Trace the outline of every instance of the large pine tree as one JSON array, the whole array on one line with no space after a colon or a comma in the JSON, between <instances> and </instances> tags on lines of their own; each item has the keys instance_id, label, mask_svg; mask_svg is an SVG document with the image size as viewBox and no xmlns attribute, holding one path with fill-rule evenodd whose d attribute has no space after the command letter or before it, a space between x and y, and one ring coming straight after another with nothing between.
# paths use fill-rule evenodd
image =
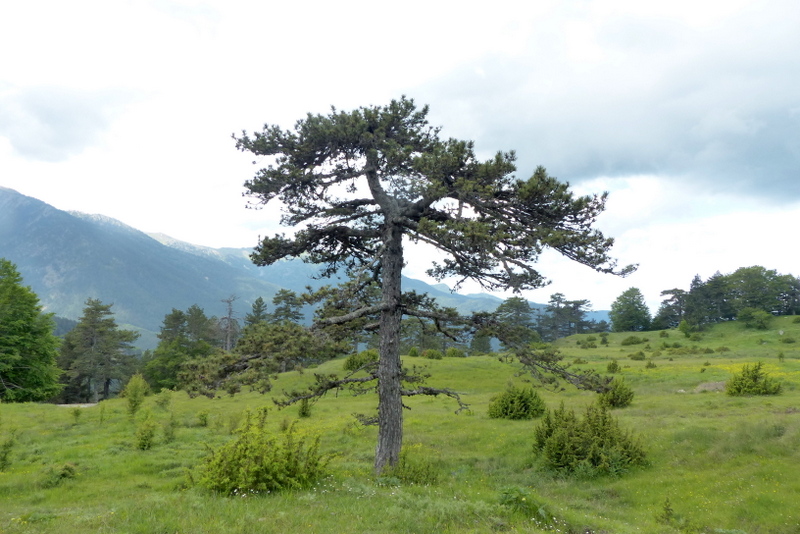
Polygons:
<instances>
[{"instance_id":1,"label":"large pine tree","mask_svg":"<svg viewBox=\"0 0 800 534\"><path fill-rule=\"evenodd\" d=\"M363 107L347 113L334 110L327 116L309 114L288 131L272 124L251 136L245 133L237 141L238 148L268 162L245 187L261 204L279 200L284 210L282 224L297 228L291 236L279 235L263 239L252 256L257 264L268 265L288 256L326 265L325 273L332 274L342 267L368 274L381 286L381 302L329 320L328 324L379 313L380 357L377 373L379 401L379 433L375 464L376 471L397 462L402 442L402 395L419 393L404 390L399 352L401 316L421 314L402 297L401 284L405 241L422 242L439 249L446 257L429 271L432 276L476 280L488 289L524 289L540 287L546 281L533 266L546 246L599 272L620 272L608 254L612 241L591 227L605 205L605 195L575 197L568 188L539 167L528 181L515 178L515 153L502 151L484 162L477 159L472 142L439 138L439 129L427 124L428 107L417 109L413 101L402 97L386 106Z\"/></svg>"}]
</instances>

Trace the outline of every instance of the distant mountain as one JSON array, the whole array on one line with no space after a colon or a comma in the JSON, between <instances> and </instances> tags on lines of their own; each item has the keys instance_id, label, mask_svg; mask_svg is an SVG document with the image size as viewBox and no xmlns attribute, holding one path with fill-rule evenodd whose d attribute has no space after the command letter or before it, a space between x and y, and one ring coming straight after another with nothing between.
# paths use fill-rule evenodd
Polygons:
<instances>
[{"instance_id":1,"label":"distant mountain","mask_svg":"<svg viewBox=\"0 0 800 534\"><path fill-rule=\"evenodd\" d=\"M173 308L184 310L196 303L210 315L223 315L225 308L221 300L236 295L235 312L241 317L248 312L253 301L260 296L269 302L280 288L301 292L307 286L318 287L331 281L314 279L320 268L297 260L280 261L270 267L256 267L249 259L250 249L223 248L215 249L188 244L161 234L147 234L106 216L63 211L10 189L0 187L0 256L14 262L27 284L36 292L45 309L67 319L79 319L87 298L97 298L106 303L112 303L118 324L139 329L143 334L138 346L152 348L164 317ZM431 294L441 305L455 307L463 313L494 310L502 300L490 295L463 295L451 293L443 283L432 286L421 281L404 278L404 289Z\"/></svg>"}]
</instances>

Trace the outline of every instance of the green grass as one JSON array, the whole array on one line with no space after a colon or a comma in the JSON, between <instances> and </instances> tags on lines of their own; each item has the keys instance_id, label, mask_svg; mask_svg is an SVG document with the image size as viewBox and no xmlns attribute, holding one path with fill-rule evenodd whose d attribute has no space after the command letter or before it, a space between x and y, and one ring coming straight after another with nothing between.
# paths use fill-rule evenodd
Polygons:
<instances>
[{"instance_id":1,"label":"green grass","mask_svg":"<svg viewBox=\"0 0 800 534\"><path fill-rule=\"evenodd\" d=\"M151 395L134 419L121 398L83 409L77 418L72 408L41 404L0 405L0 443L14 431L15 440L6 470L0 473L0 533L113 533L405 532L412 533L539 532L526 503L535 502L557 517L560 532L647 533L738 531L750 534L800 534L800 392L800 344L781 343L779 331L800 340L800 325L779 317L768 331L746 330L734 322L715 326L694 343L675 330L665 339L656 332L644 333L649 345L620 346L627 334L610 334L608 347L579 349L580 335L557 342L568 362L580 357L589 363L576 365L606 374L607 363L616 358L622 367L619 373L636 393L631 406L613 411L623 427L634 430L645 442L650 465L617 478L565 479L542 469L532 450L532 432L538 421L491 420L486 413L491 398L512 383L522 385L518 367L487 357L428 360L406 358L409 363L428 364L431 385L454 388L472 408L471 414L454 415L457 404L445 398L407 398L405 437L409 460L436 472L435 484L402 483L395 477L374 478L371 471L377 429L356 425L351 413L373 413L376 396L330 395L311 407L311 418L297 418L297 407L270 411L269 422L277 433L286 420L296 420L299 433L322 436L322 449L337 456L330 465L330 476L309 490L228 498L209 494L188 485L186 473L198 465L209 449L229 441L245 409L271 405L271 395L243 394L232 397L191 399L177 392L166 410ZM719 391L703 391L702 385L726 381L742 364L763 361L767 372L784 383L783 394L770 397L730 397ZM580 411L596 396L567 387L563 392L539 391L550 408L561 402ZM148 412L158 428L153 449L142 451L135 447L135 430ZM274 383L274 395L312 380L312 372L282 374ZM667 524L656 521L669 498L674 518ZM642 349L656 368L626 356ZM343 359L320 366L320 372L339 372ZM516 505L502 503L504 490L515 488ZM164 427L171 418L176 422L172 441L165 440ZM208 426L201 426L197 414L208 411ZM663 342L682 344L681 349L660 349Z\"/></svg>"}]
</instances>

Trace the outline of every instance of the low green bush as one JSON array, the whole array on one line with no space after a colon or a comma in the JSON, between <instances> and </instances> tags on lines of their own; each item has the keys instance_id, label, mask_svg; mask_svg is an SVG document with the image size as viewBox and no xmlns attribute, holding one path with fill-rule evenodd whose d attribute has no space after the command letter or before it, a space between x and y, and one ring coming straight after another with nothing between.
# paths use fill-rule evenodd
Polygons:
<instances>
[{"instance_id":1,"label":"low green bush","mask_svg":"<svg viewBox=\"0 0 800 534\"><path fill-rule=\"evenodd\" d=\"M609 390L599 394L599 398L598 402L603 406L610 408L622 408L630 405L634 396L633 390L625 383L624 379L619 379L615 378L609 385Z\"/></svg>"},{"instance_id":2,"label":"low green bush","mask_svg":"<svg viewBox=\"0 0 800 534\"><path fill-rule=\"evenodd\" d=\"M647 338L641 338L637 336L628 336L621 341L621 346L626 346L644 343L647 342Z\"/></svg>"},{"instance_id":3,"label":"low green bush","mask_svg":"<svg viewBox=\"0 0 800 534\"><path fill-rule=\"evenodd\" d=\"M775 395L781 393L781 384L773 379L768 377L762 368L763 366L762 362L757 362L751 366L747 364L743 365L741 373L735 375L725 383L725 390L728 395L733 396L768 395Z\"/></svg>"},{"instance_id":4,"label":"low green bush","mask_svg":"<svg viewBox=\"0 0 800 534\"><path fill-rule=\"evenodd\" d=\"M366 350L350 355L345 361L343 367L344 371L355 371L371 363L379 361L379 351L376 349L366 349Z\"/></svg>"},{"instance_id":5,"label":"low green bush","mask_svg":"<svg viewBox=\"0 0 800 534\"><path fill-rule=\"evenodd\" d=\"M784 336L780 338L780 342L790 344L792 343L796 343L796 339L794 337L788 336Z\"/></svg>"},{"instance_id":6,"label":"low green bush","mask_svg":"<svg viewBox=\"0 0 800 534\"><path fill-rule=\"evenodd\" d=\"M457 347L450 347L446 349L444 356L450 358L462 358L466 357L465 351Z\"/></svg>"},{"instance_id":7,"label":"low green bush","mask_svg":"<svg viewBox=\"0 0 800 534\"><path fill-rule=\"evenodd\" d=\"M135 447L140 450L148 450L152 448L155 443L155 438L157 427L156 423L152 419L148 413L137 426L135 434L134 443Z\"/></svg>"},{"instance_id":8,"label":"low green bush","mask_svg":"<svg viewBox=\"0 0 800 534\"><path fill-rule=\"evenodd\" d=\"M607 372L611 374L615 374L621 370L621 368L618 362L614 358L607 366Z\"/></svg>"},{"instance_id":9,"label":"low green bush","mask_svg":"<svg viewBox=\"0 0 800 534\"><path fill-rule=\"evenodd\" d=\"M420 355L420 351L418 347L411 347L408 352L408 356L411 357L419 357Z\"/></svg>"},{"instance_id":10,"label":"low green bush","mask_svg":"<svg viewBox=\"0 0 800 534\"><path fill-rule=\"evenodd\" d=\"M646 357L644 353L645 352L639 351L638 352L630 354L628 356L631 360L638 361L643 361L647 358Z\"/></svg>"},{"instance_id":11,"label":"low green bush","mask_svg":"<svg viewBox=\"0 0 800 534\"><path fill-rule=\"evenodd\" d=\"M135 415L141 407L145 398L150 392L150 387L142 375L138 373L132 376L124 388L121 394L126 400L128 412L131 416Z\"/></svg>"},{"instance_id":12,"label":"low green bush","mask_svg":"<svg viewBox=\"0 0 800 534\"><path fill-rule=\"evenodd\" d=\"M319 436L307 446L304 438L298 439L295 433L295 425L291 424L280 437L273 436L266 428L266 409L262 409L254 416L250 411L246 412L243 424L238 433L238 437L210 453L203 463L190 475L190 481L202 488L225 495L248 494L307 488L327 474L326 468L331 458L319 452Z\"/></svg>"},{"instance_id":13,"label":"low green bush","mask_svg":"<svg viewBox=\"0 0 800 534\"><path fill-rule=\"evenodd\" d=\"M488 414L490 418L499 418L517 420L532 419L540 416L545 412L546 406L544 402L536 391L532 387L520 388L511 385L506 391L492 398L488 410Z\"/></svg>"},{"instance_id":14,"label":"low green bush","mask_svg":"<svg viewBox=\"0 0 800 534\"><path fill-rule=\"evenodd\" d=\"M606 407L595 403L589 405L583 417L579 418L572 409L566 410L563 404L557 410L547 411L541 423L534 431L534 448L542 457L546 466L556 471L587 478L606 475L619 476L634 466L646 465L646 454L639 440L630 433L621 429L617 421L610 413Z\"/></svg>"},{"instance_id":15,"label":"low green bush","mask_svg":"<svg viewBox=\"0 0 800 534\"><path fill-rule=\"evenodd\" d=\"M424 358L434 360L439 360L443 359L443 354L441 350L435 349L426 349L420 354Z\"/></svg>"}]
</instances>

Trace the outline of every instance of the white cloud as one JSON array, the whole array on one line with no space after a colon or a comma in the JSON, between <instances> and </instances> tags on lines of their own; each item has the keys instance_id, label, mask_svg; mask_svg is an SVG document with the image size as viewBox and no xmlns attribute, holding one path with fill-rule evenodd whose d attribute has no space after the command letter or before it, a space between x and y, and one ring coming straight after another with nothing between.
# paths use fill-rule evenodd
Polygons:
<instances>
[{"instance_id":1,"label":"white cloud","mask_svg":"<svg viewBox=\"0 0 800 534\"><path fill-rule=\"evenodd\" d=\"M257 3L234 0L136 0L131 2L30 0L0 7L0 48L11 52L0 57L0 183L63 208L106 214L141 229L211 246L248 246L279 229L277 209L246 211L242 184L255 172L251 157L237 152L229 134L275 122L287 128L307 112L325 113L332 104L342 109L385 102L404 93L431 106L431 123L444 126L443 135L473 139L483 157L500 150L517 149L520 177L527 177L539 163L583 192L611 190L607 212L599 220L600 229L617 239L616 252L622 263L640 262L639 272L621 281L546 255L539 265L554 284L530 295L541 302L558 290L571 299L588 298L601 309L631 285L641 288L652 307L662 289L687 286L694 273L705 277L756 263L788 273L793 269L786 245L800 199L800 57L800 4L786 0L767 3L743 0L725 2L549 1L522 4L505 0L467 10L462 3L413 1L382 5L362 1ZM422 270L421 254L409 258L416 273Z\"/></svg>"}]
</instances>

